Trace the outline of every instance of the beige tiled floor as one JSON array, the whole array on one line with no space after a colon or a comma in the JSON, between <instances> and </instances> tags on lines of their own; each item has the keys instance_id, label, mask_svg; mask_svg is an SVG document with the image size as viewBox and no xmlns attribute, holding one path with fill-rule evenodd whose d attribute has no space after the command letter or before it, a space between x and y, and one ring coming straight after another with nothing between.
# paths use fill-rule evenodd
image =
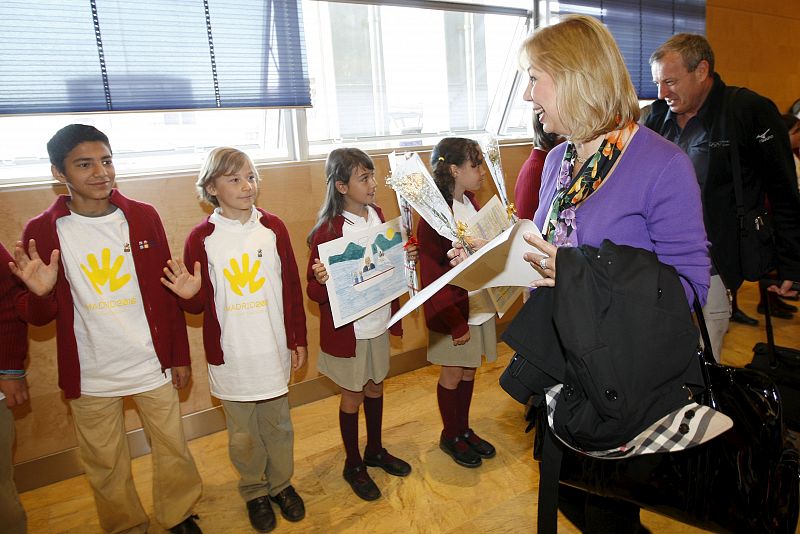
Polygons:
<instances>
[{"instance_id":1,"label":"beige tiled floor","mask_svg":"<svg viewBox=\"0 0 800 534\"><path fill-rule=\"evenodd\" d=\"M344 457L338 426L338 396L292 409L292 416L296 432L294 485L306 501L307 517L296 525L279 518L276 533L454 533L458 532L509 533L534 532L539 468L531 457L531 436L523 434L523 408L501 390L496 382L511 354L502 343L499 362L482 367L478 374L470 421L474 429L495 444L499 453L478 469L461 468L437 448L440 424L435 395L438 367L428 367L387 380L383 444L393 453L409 461L414 468L410 477L398 479L375 469L369 469L384 496L371 504L357 499L341 476ZM195 511L201 516L199 523L206 533L252 532L243 503L236 490L237 476L227 456L227 435L222 432L194 440L190 445L204 480L204 494ZM22 494L22 501L28 513L30 533L93 533L100 532L89 487L82 476ZM726 342L726 363L743 364L749 360L753 343L762 337L762 329L733 324ZM134 460L134 477L146 509L152 510L150 460L148 456ZM701 532L688 526L643 511L643 522L654 532L667 533ZM799 319L776 321L776 334L782 344L800 347ZM755 316L755 291L749 286L740 295L742 309ZM559 532L578 532L561 518Z\"/></svg>"}]
</instances>

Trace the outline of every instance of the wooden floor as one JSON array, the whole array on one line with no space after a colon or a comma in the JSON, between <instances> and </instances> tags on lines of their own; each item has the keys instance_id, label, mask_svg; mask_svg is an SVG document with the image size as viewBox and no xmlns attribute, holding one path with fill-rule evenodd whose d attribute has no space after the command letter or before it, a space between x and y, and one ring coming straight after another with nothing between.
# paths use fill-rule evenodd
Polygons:
<instances>
[{"instance_id":1,"label":"wooden floor","mask_svg":"<svg viewBox=\"0 0 800 534\"><path fill-rule=\"evenodd\" d=\"M276 532L287 533L514 533L534 531L537 506L538 467L531 454L531 435L523 434L523 407L506 395L496 383L510 356L509 349L501 343L499 361L479 369L471 414L471 427L495 444L499 454L476 470L459 467L437 447L441 425L435 395L438 367L427 367L387 380L385 396L384 444L392 453L409 461L414 471L405 479L392 477L375 468L369 468L384 497L369 504L356 497L341 476L344 454L338 427L338 395L291 410L296 434L294 485L306 502L307 518L293 525L279 516ZM190 446L204 481L204 494L196 509L205 533L252 533L243 502L237 492L237 475L228 458L226 433L222 432L191 441ZM100 533L89 485L81 476L22 494L22 502L28 513L30 533ZM743 365L750 360L753 343L763 338L763 328L732 324L724 351L726 364ZM150 457L146 456L133 461L134 479L146 509L152 511ZM800 348L800 318L773 321L779 343ZM684 533L701 531L643 511L643 523L655 533ZM751 284L740 291L740 307L755 318L756 290ZM579 532L565 520L559 517L559 532ZM150 532L162 532L157 525ZM362 447L365 440L362 421Z\"/></svg>"}]
</instances>

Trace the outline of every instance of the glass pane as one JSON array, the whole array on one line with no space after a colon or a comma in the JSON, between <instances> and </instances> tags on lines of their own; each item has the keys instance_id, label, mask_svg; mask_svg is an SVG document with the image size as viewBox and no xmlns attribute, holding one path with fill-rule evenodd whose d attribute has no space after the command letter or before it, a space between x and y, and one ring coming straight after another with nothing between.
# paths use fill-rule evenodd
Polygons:
<instances>
[{"instance_id":1,"label":"glass pane","mask_svg":"<svg viewBox=\"0 0 800 534\"><path fill-rule=\"evenodd\" d=\"M496 6L532 10L533 8L534 0L447 0L454 3L459 3L474 4L488 6Z\"/></svg>"},{"instance_id":2,"label":"glass pane","mask_svg":"<svg viewBox=\"0 0 800 534\"><path fill-rule=\"evenodd\" d=\"M515 59L521 27L525 24L525 17L502 15L488 15L386 6L377 6L305 1L304 11L313 108L307 111L310 152L314 154L326 152L330 143L366 143L375 146L376 138L388 138L393 144L420 144L423 137L436 137L443 133L479 131L484 129L491 103L496 96L511 54ZM402 143L398 143L397 138L407 139Z\"/></svg>"},{"instance_id":3,"label":"glass pane","mask_svg":"<svg viewBox=\"0 0 800 534\"><path fill-rule=\"evenodd\" d=\"M222 110L27 116L0 117L0 185L48 179L52 176L45 144L59 128L71 123L80 123L93 125L108 135L114 154L117 175L149 173L199 167L208 151L217 145L234 146L245 151L256 160L286 159L288 155L281 110Z\"/></svg>"},{"instance_id":4,"label":"glass pane","mask_svg":"<svg viewBox=\"0 0 800 534\"><path fill-rule=\"evenodd\" d=\"M517 83L514 89L513 95L507 118L503 130L499 133L504 136L523 137L532 137L532 122L533 118L531 102L525 101L523 97L528 85L528 77L522 72L517 78Z\"/></svg>"}]
</instances>

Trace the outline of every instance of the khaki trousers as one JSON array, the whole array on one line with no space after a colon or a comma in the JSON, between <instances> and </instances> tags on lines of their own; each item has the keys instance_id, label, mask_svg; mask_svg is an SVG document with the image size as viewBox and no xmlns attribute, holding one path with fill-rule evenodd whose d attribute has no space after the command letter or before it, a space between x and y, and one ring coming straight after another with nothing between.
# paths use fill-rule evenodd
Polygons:
<instances>
[{"instance_id":1,"label":"khaki trousers","mask_svg":"<svg viewBox=\"0 0 800 534\"><path fill-rule=\"evenodd\" d=\"M718 363L720 360L724 336L728 331L731 314L731 303L728 291L724 285L719 275L712 275L706 303L703 309L703 314L709 334L713 355Z\"/></svg>"},{"instance_id":2,"label":"khaki trousers","mask_svg":"<svg viewBox=\"0 0 800 534\"><path fill-rule=\"evenodd\" d=\"M149 522L133 483L130 454L124 424L122 397L95 397L83 395L70 402L81 458L87 478L93 490L101 527L107 532L146 532ZM201 480L194 461L187 446L181 422L178 395L170 382L153 390L131 396L136 404L152 449L154 518L165 528L171 528L188 517L201 494Z\"/></svg>"},{"instance_id":3,"label":"khaki trousers","mask_svg":"<svg viewBox=\"0 0 800 534\"><path fill-rule=\"evenodd\" d=\"M290 485L293 472L293 456L294 434L289 412L288 394L272 399L251 402L221 401L225 413L229 440L229 454L232 462L240 474L239 493L246 502L268 494L274 496Z\"/></svg>"},{"instance_id":4,"label":"khaki trousers","mask_svg":"<svg viewBox=\"0 0 800 534\"><path fill-rule=\"evenodd\" d=\"M25 534L27 530L26 521L26 515L20 501L13 479L12 448L15 436L14 419L11 410L7 407L5 399L0 399L0 531L4 534Z\"/></svg>"}]
</instances>

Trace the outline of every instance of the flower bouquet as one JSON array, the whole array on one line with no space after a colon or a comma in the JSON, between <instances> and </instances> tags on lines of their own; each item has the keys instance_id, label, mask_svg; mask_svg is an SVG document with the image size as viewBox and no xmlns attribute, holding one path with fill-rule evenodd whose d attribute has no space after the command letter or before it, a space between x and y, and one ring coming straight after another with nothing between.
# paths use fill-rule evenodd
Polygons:
<instances>
[{"instance_id":1,"label":"flower bouquet","mask_svg":"<svg viewBox=\"0 0 800 534\"><path fill-rule=\"evenodd\" d=\"M502 167L498 142L496 138L490 134L486 134L479 142L484 158L486 162L502 203L506 207L507 215L512 224L516 222L518 218L513 204L509 202L506 190L504 174Z\"/></svg>"},{"instance_id":2,"label":"flower bouquet","mask_svg":"<svg viewBox=\"0 0 800 534\"><path fill-rule=\"evenodd\" d=\"M389 157L391 173L386 179L386 184L390 187L419 213L422 218L440 235L452 241L459 241L468 253L472 253L473 249L466 240L467 224L455 221L450 207L444 199L427 169L417 154L408 152L403 154L392 153Z\"/></svg>"},{"instance_id":3,"label":"flower bouquet","mask_svg":"<svg viewBox=\"0 0 800 534\"><path fill-rule=\"evenodd\" d=\"M412 207L401 195L398 191L395 191L397 198L401 219L401 223L408 238L405 248L413 244L418 244L413 233L413 218ZM416 261L408 259L408 254L405 254L404 268L409 295L413 297L420 289L418 277L416 270ZM391 170L395 169L397 165L395 161L397 157L396 153L392 152L388 157Z\"/></svg>"}]
</instances>

